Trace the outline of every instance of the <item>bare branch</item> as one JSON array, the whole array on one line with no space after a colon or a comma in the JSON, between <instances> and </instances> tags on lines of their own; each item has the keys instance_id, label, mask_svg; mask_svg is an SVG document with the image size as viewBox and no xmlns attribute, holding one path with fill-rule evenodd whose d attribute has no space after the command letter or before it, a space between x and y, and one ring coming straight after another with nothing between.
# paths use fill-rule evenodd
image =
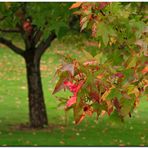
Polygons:
<instances>
[{"instance_id":1,"label":"bare branch","mask_svg":"<svg viewBox=\"0 0 148 148\"><path fill-rule=\"evenodd\" d=\"M20 32L17 28L11 29L12 28L2 29L0 27L0 32L9 33L20 33Z\"/></svg>"},{"instance_id":2,"label":"bare branch","mask_svg":"<svg viewBox=\"0 0 148 148\"><path fill-rule=\"evenodd\" d=\"M38 30L34 33L33 39L32 39L34 43L34 45L38 45L37 44L40 40L43 33L40 29Z\"/></svg>"},{"instance_id":3,"label":"bare branch","mask_svg":"<svg viewBox=\"0 0 148 148\"><path fill-rule=\"evenodd\" d=\"M18 54L22 56L24 56L24 51L18 47L16 46L10 41L4 38L0 37L0 43L4 44L5 45L11 49L13 51Z\"/></svg>"},{"instance_id":4,"label":"bare branch","mask_svg":"<svg viewBox=\"0 0 148 148\"><path fill-rule=\"evenodd\" d=\"M0 21L2 21L7 17L5 16L4 16L0 18Z\"/></svg>"},{"instance_id":5,"label":"bare branch","mask_svg":"<svg viewBox=\"0 0 148 148\"><path fill-rule=\"evenodd\" d=\"M17 24L17 28L18 27L22 37L24 41L26 47L25 48L26 50L30 49L31 45L31 43L27 35L20 24Z\"/></svg>"},{"instance_id":6,"label":"bare branch","mask_svg":"<svg viewBox=\"0 0 148 148\"><path fill-rule=\"evenodd\" d=\"M41 42L38 46L36 50L37 50L36 53L36 57L39 58L42 56L42 55L50 45L52 41L56 38L56 35L54 31L52 31L49 35L47 39L44 41L45 40L41 41Z\"/></svg>"}]
</instances>

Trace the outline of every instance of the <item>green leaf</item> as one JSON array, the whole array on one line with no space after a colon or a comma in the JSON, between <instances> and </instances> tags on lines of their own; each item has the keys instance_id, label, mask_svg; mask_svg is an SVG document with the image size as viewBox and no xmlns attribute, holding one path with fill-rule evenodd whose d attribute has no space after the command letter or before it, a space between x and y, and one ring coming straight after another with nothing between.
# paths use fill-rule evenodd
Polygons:
<instances>
[{"instance_id":1,"label":"green leaf","mask_svg":"<svg viewBox=\"0 0 148 148\"><path fill-rule=\"evenodd\" d=\"M93 106L94 110L98 110L96 111L101 112L103 110L107 111L107 105L104 101L102 104L100 104L97 102L96 102L92 104L92 108Z\"/></svg>"},{"instance_id":2,"label":"green leaf","mask_svg":"<svg viewBox=\"0 0 148 148\"><path fill-rule=\"evenodd\" d=\"M111 89L111 90L108 96L107 95L107 99L111 99L116 98L120 99L122 96L121 92L116 88L115 88Z\"/></svg>"},{"instance_id":3,"label":"green leaf","mask_svg":"<svg viewBox=\"0 0 148 148\"><path fill-rule=\"evenodd\" d=\"M57 34L58 39L60 39L65 36L68 31L68 27L66 26L61 26L58 31Z\"/></svg>"},{"instance_id":4,"label":"green leaf","mask_svg":"<svg viewBox=\"0 0 148 148\"><path fill-rule=\"evenodd\" d=\"M60 77L58 81L52 94L54 94L58 92L62 89L65 88L64 83L64 81L68 79L69 74L66 70L66 72L61 73Z\"/></svg>"},{"instance_id":5,"label":"green leaf","mask_svg":"<svg viewBox=\"0 0 148 148\"><path fill-rule=\"evenodd\" d=\"M78 124L82 121L84 117L83 116L83 108L82 101L77 99L76 105L75 105L73 109L74 113L74 119L76 124Z\"/></svg>"},{"instance_id":6,"label":"green leaf","mask_svg":"<svg viewBox=\"0 0 148 148\"><path fill-rule=\"evenodd\" d=\"M102 51L101 53L98 53L94 58L98 63L99 64L100 64L102 56L103 56L103 55Z\"/></svg>"},{"instance_id":7,"label":"green leaf","mask_svg":"<svg viewBox=\"0 0 148 148\"><path fill-rule=\"evenodd\" d=\"M110 115L109 122L112 124L110 125L116 126L120 126L123 121L123 118L122 118L117 110L113 110L115 111Z\"/></svg>"},{"instance_id":8,"label":"green leaf","mask_svg":"<svg viewBox=\"0 0 148 148\"><path fill-rule=\"evenodd\" d=\"M124 117L128 115L130 111L131 112L133 110L134 104L135 99L130 99L122 98L120 101L121 106L120 115Z\"/></svg>"},{"instance_id":9,"label":"green leaf","mask_svg":"<svg viewBox=\"0 0 148 148\"><path fill-rule=\"evenodd\" d=\"M85 50L82 50L83 53L86 58L87 56L87 60L93 59L93 57L90 53Z\"/></svg>"},{"instance_id":10,"label":"green leaf","mask_svg":"<svg viewBox=\"0 0 148 148\"><path fill-rule=\"evenodd\" d=\"M101 52L97 54L94 58L98 63L99 64L104 64L107 59L107 57L104 53L103 55L103 52Z\"/></svg>"},{"instance_id":11,"label":"green leaf","mask_svg":"<svg viewBox=\"0 0 148 148\"><path fill-rule=\"evenodd\" d=\"M108 25L103 22L99 22L98 25L97 31L97 35L98 37L101 36L103 41L104 45L107 46L109 41L109 36L116 36L116 34L112 27L113 26Z\"/></svg>"},{"instance_id":12,"label":"green leaf","mask_svg":"<svg viewBox=\"0 0 148 148\"><path fill-rule=\"evenodd\" d=\"M127 69L134 67L135 67L138 60L139 59L135 56L130 58L129 59L127 65Z\"/></svg>"},{"instance_id":13,"label":"green leaf","mask_svg":"<svg viewBox=\"0 0 148 148\"><path fill-rule=\"evenodd\" d=\"M82 54L83 54L81 58L77 60L80 61L82 63L84 63L85 62L93 59L93 57L90 53L83 49L82 50Z\"/></svg>"},{"instance_id":14,"label":"green leaf","mask_svg":"<svg viewBox=\"0 0 148 148\"><path fill-rule=\"evenodd\" d=\"M109 34L105 32L104 32L103 36L102 36L105 47L106 46L108 45L109 38Z\"/></svg>"}]
</instances>

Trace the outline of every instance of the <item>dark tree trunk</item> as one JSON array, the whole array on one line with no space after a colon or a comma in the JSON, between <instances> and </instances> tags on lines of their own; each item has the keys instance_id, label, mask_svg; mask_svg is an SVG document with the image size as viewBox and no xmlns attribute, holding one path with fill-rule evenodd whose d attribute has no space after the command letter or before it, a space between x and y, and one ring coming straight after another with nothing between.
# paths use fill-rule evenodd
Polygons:
<instances>
[{"instance_id":1,"label":"dark tree trunk","mask_svg":"<svg viewBox=\"0 0 148 148\"><path fill-rule=\"evenodd\" d=\"M40 59L36 60L34 54L35 53L27 53L25 57L26 65L27 75L28 89L29 107L29 111L30 123L31 127L36 128L40 128L44 127L48 125L48 121L47 117L45 104L44 101L44 97L42 87L41 77L40 70Z\"/></svg>"},{"instance_id":2,"label":"dark tree trunk","mask_svg":"<svg viewBox=\"0 0 148 148\"><path fill-rule=\"evenodd\" d=\"M42 39L40 42L40 38L42 34L42 31L39 29L36 33L34 31L33 33L28 36L29 35L25 33L22 27L18 25L19 29L19 33L21 33L22 37L24 40L25 46L25 50L22 49L13 44L11 41L2 37L0 37L0 43L1 43L9 47L11 50L24 58L26 63L27 80L28 86L28 95L29 101L28 99L29 105L29 110L30 126L34 128L42 128L48 125L48 121L47 116L46 109L44 101L44 97L42 87L41 77L40 70L40 61L41 57L49 46L50 46L51 42L56 38L56 35L54 31L51 31L46 39ZM13 30L7 30L5 31L11 32L15 31ZM34 33L35 33L35 35L34 37ZM33 39L32 37L33 34ZM39 43L38 45L36 44Z\"/></svg>"}]
</instances>

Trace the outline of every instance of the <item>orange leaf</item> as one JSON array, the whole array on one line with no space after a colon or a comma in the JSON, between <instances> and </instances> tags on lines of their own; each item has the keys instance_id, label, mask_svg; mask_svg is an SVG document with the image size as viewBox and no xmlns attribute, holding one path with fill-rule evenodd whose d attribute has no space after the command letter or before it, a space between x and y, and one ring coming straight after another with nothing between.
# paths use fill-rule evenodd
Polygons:
<instances>
[{"instance_id":1,"label":"orange leaf","mask_svg":"<svg viewBox=\"0 0 148 148\"><path fill-rule=\"evenodd\" d=\"M102 110L100 116L103 117L106 113L106 111L104 110Z\"/></svg>"},{"instance_id":2,"label":"orange leaf","mask_svg":"<svg viewBox=\"0 0 148 148\"><path fill-rule=\"evenodd\" d=\"M80 5L83 3L81 2L77 2L73 4L69 9L72 9L80 7Z\"/></svg>"},{"instance_id":3,"label":"orange leaf","mask_svg":"<svg viewBox=\"0 0 148 148\"><path fill-rule=\"evenodd\" d=\"M146 67L142 70L143 75L144 74L148 72L148 66L144 66Z\"/></svg>"},{"instance_id":4,"label":"orange leaf","mask_svg":"<svg viewBox=\"0 0 148 148\"><path fill-rule=\"evenodd\" d=\"M102 79L104 75L105 74L99 74L97 77L97 79Z\"/></svg>"},{"instance_id":5,"label":"orange leaf","mask_svg":"<svg viewBox=\"0 0 148 148\"><path fill-rule=\"evenodd\" d=\"M83 113L78 120L74 121L76 122L74 123L78 125L81 121L82 123L82 121L85 117L85 114Z\"/></svg>"}]
</instances>

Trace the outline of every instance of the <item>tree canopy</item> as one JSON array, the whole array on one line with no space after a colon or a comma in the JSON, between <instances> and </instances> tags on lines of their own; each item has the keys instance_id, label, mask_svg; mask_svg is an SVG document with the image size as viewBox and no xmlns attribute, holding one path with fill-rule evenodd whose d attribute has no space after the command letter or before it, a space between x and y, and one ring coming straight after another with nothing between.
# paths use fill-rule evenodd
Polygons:
<instances>
[{"instance_id":1,"label":"tree canopy","mask_svg":"<svg viewBox=\"0 0 148 148\"><path fill-rule=\"evenodd\" d=\"M66 34L69 28L69 18L71 13L68 9L70 5L69 3L42 3L22 2L14 3L4 2L0 4L0 43L1 43L9 47L13 51L24 59L26 66L26 72L28 87L29 109L30 126L36 128L47 126L48 122L46 110L44 101L44 97L42 87L40 68L40 61L42 56L47 49L51 44L51 43L56 37L59 39ZM22 43L20 48L17 43L18 41Z\"/></svg>"}]
</instances>

